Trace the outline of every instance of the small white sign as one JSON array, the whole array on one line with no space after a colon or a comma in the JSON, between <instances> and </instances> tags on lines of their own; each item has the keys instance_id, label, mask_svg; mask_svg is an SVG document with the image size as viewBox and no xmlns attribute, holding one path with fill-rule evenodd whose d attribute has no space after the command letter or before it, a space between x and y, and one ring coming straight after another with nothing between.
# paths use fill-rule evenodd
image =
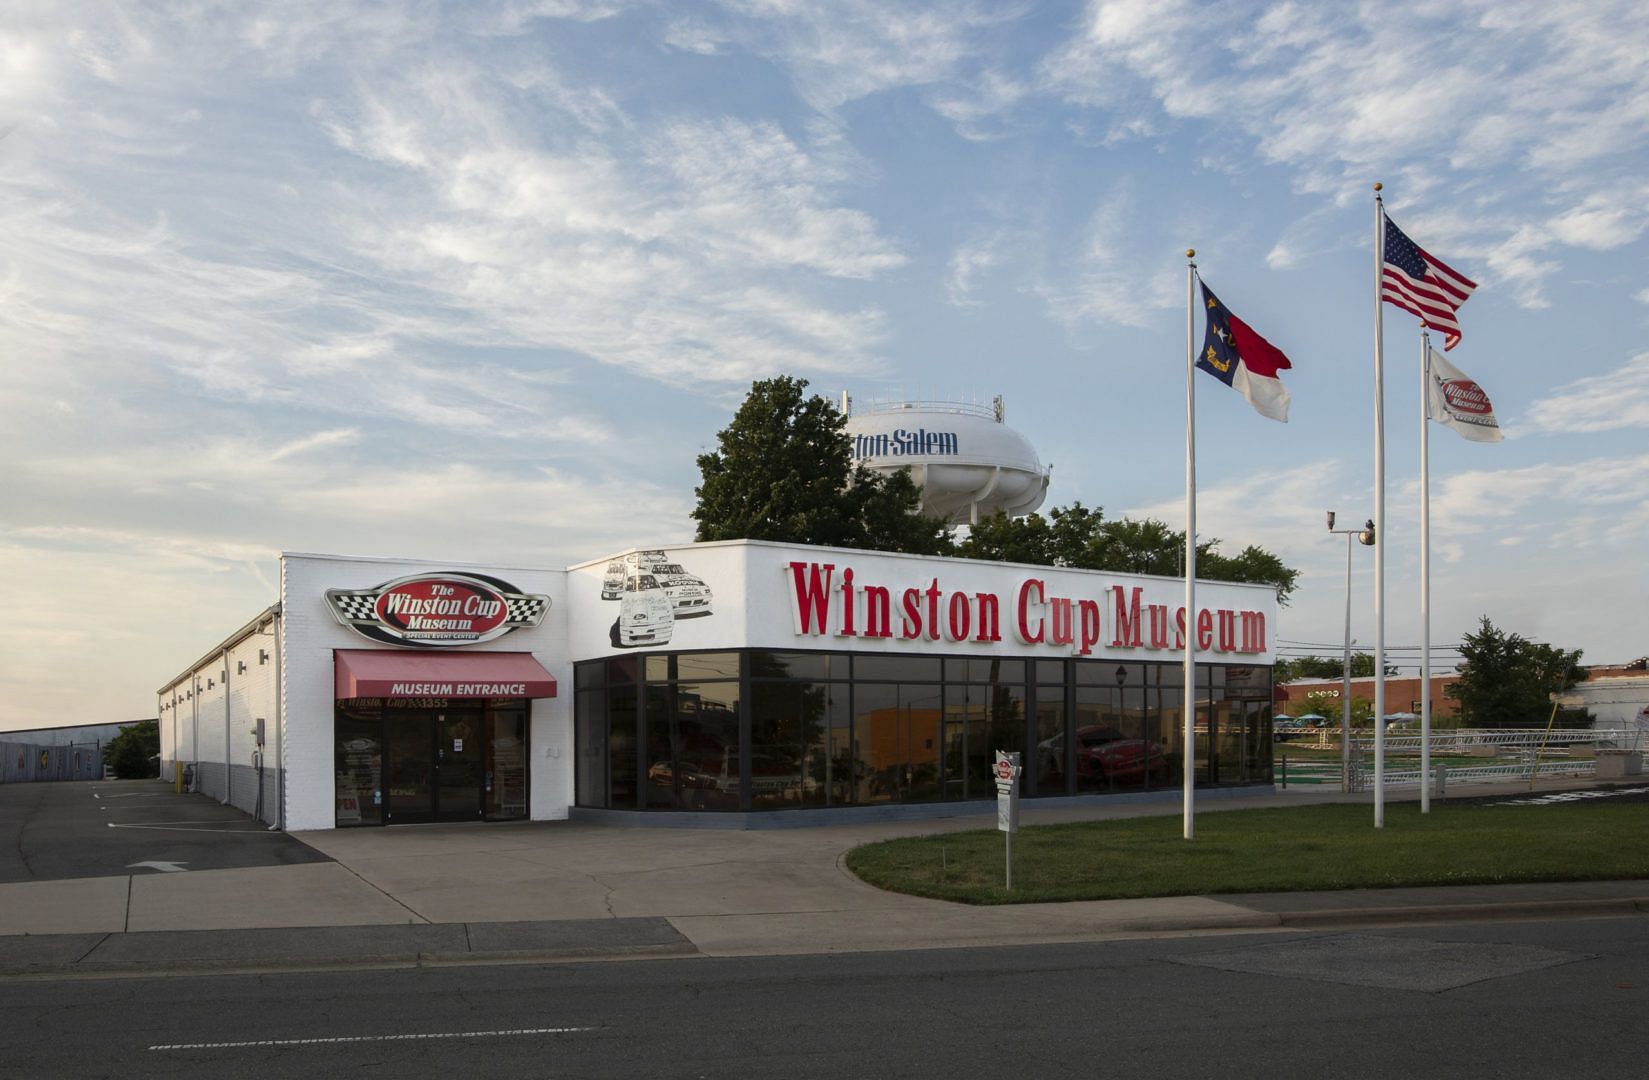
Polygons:
<instances>
[{"instance_id":1,"label":"small white sign","mask_svg":"<svg viewBox=\"0 0 1649 1080\"><path fill-rule=\"evenodd\" d=\"M1010 833L1018 831L1018 781L1022 771L1019 754L997 751L994 773L998 796L998 830Z\"/></svg>"},{"instance_id":2,"label":"small white sign","mask_svg":"<svg viewBox=\"0 0 1649 1080\"><path fill-rule=\"evenodd\" d=\"M456 754L462 752L464 747L464 740L460 738L455 738L453 741L453 750Z\"/></svg>"}]
</instances>

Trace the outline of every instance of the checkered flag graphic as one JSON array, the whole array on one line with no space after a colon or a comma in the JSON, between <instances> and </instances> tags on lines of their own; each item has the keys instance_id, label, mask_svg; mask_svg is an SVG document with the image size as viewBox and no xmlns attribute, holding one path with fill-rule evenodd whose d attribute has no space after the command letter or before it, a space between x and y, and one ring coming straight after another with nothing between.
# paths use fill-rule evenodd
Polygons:
<instances>
[{"instance_id":1,"label":"checkered flag graphic","mask_svg":"<svg viewBox=\"0 0 1649 1080\"><path fill-rule=\"evenodd\" d=\"M536 626L541 622L548 605L548 597L519 594L503 594L506 604L506 622L512 625L523 626Z\"/></svg>"},{"instance_id":2,"label":"checkered flag graphic","mask_svg":"<svg viewBox=\"0 0 1649 1080\"><path fill-rule=\"evenodd\" d=\"M360 591L328 590L327 594L341 620L347 623L376 623L375 605L380 592L374 590Z\"/></svg>"}]
</instances>

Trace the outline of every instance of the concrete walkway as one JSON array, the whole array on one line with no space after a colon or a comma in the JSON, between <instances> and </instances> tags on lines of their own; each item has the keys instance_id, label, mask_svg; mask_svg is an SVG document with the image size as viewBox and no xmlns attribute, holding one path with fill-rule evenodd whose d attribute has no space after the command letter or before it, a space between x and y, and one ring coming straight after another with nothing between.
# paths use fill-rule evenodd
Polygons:
<instances>
[{"instance_id":1,"label":"concrete walkway","mask_svg":"<svg viewBox=\"0 0 1649 1080\"><path fill-rule=\"evenodd\" d=\"M445 825L294 834L333 862L0 884L0 974L114 974L131 970L192 972L679 955L735 956L1063 942L1187 932L1269 931L1458 918L1622 915L1649 912L1649 881L1189 897L976 907L882 892L846 872L842 857L856 844L895 836L989 827L994 818L977 817L761 831L627 829L573 822ZM1179 813L1178 801L1025 811L1025 824ZM1198 813L1315 802L1369 801L1370 796L1292 789L1286 793L1204 801Z\"/></svg>"}]
</instances>

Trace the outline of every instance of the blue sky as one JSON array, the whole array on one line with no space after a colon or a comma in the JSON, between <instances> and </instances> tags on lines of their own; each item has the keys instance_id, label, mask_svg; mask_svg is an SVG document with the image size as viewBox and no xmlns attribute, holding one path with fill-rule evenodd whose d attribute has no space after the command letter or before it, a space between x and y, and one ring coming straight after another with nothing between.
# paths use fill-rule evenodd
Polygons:
<instances>
[{"instance_id":1,"label":"blue sky","mask_svg":"<svg viewBox=\"0 0 1649 1080\"><path fill-rule=\"evenodd\" d=\"M1200 532L1273 549L1304 573L1278 634L1289 643L1340 641L1344 543L1324 533L1325 509L1352 523L1372 513L1372 181L1384 181L1391 214L1420 245L1479 282L1451 358L1492 396L1508 439L1482 446L1433 427L1434 641L1455 642L1485 613L1501 626L1614 663L1649 653L1649 349L1648 220L1649 10L1623 1L1374 4L629 2L22 4L0 28L0 577L9 616L0 627L0 728L121 720L153 712L152 689L275 598L276 552L302 550L560 566L631 545L688 540L695 466L754 378L796 373L830 396L1006 396L1009 419L1054 467L1050 501L1182 521L1185 247L1227 305L1292 357L1290 423L1271 423L1209 378L1199 386ZM1417 644L1418 337L1413 319L1387 307L1388 643ZM1353 635L1371 643L1371 558L1358 551Z\"/></svg>"}]
</instances>

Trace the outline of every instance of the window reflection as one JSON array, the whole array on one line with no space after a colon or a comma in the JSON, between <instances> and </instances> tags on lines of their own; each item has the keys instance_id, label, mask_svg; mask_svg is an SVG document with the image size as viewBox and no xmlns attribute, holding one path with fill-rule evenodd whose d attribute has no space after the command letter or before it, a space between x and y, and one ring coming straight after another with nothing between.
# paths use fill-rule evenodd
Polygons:
<instances>
[{"instance_id":1,"label":"window reflection","mask_svg":"<svg viewBox=\"0 0 1649 1080\"><path fill-rule=\"evenodd\" d=\"M636 655L576 666L577 789L579 805L686 810L783 810L855 804L989 799L995 792L992 768L998 750L1024 754L1026 796L1117 792L1179 785L1185 758L1180 665L1170 663L919 657L755 650L736 652ZM1269 778L1271 748L1262 728L1271 687L1269 668L1201 667L1194 757L1200 783L1262 782ZM740 701L740 662L750 698ZM740 720L748 725L748 742L740 746Z\"/></svg>"}]
</instances>

